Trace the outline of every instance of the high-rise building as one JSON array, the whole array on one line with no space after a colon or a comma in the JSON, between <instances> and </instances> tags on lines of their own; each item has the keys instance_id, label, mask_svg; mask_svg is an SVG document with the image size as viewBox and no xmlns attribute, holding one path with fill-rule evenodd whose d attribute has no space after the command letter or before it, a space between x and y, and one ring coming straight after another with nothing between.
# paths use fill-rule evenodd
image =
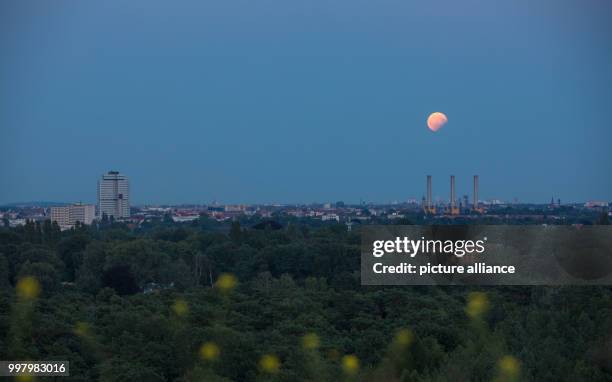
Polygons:
<instances>
[{"instance_id":1,"label":"high-rise building","mask_svg":"<svg viewBox=\"0 0 612 382\"><path fill-rule=\"evenodd\" d=\"M105 215L116 219L123 218L130 218L129 187L129 182L126 176L116 171L110 171L106 174L104 174L98 183L98 213L101 219Z\"/></svg>"},{"instance_id":2,"label":"high-rise building","mask_svg":"<svg viewBox=\"0 0 612 382\"><path fill-rule=\"evenodd\" d=\"M74 204L76 205L57 207L51 207L51 221L56 221L61 229L68 229L74 227L77 222L89 225L91 224L95 216L95 205Z\"/></svg>"}]
</instances>

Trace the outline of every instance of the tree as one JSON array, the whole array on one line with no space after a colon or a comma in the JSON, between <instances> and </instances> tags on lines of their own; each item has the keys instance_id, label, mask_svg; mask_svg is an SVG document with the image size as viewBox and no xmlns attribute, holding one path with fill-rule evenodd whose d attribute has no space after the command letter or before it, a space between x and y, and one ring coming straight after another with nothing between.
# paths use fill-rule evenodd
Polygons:
<instances>
[{"instance_id":1,"label":"tree","mask_svg":"<svg viewBox=\"0 0 612 382\"><path fill-rule=\"evenodd\" d=\"M229 235L231 240L235 243L240 243L243 235L240 224L237 220L236 220L232 222Z\"/></svg>"},{"instance_id":2,"label":"tree","mask_svg":"<svg viewBox=\"0 0 612 382\"><path fill-rule=\"evenodd\" d=\"M26 261L21 267L18 276L18 280L28 276L34 277L40 284L43 293L48 296L58 290L59 286L59 274L53 266L47 263L41 262L34 262Z\"/></svg>"},{"instance_id":3,"label":"tree","mask_svg":"<svg viewBox=\"0 0 612 382\"><path fill-rule=\"evenodd\" d=\"M9 286L10 276L9 263L7 258L6 257L6 256L1 253L0 254L0 288Z\"/></svg>"},{"instance_id":4,"label":"tree","mask_svg":"<svg viewBox=\"0 0 612 382\"><path fill-rule=\"evenodd\" d=\"M57 252L60 258L65 263L65 277L67 281L74 281L75 279L77 270L80 266L83 259L83 252L87 246L91 239L83 233L77 233L61 240L57 246Z\"/></svg>"},{"instance_id":5,"label":"tree","mask_svg":"<svg viewBox=\"0 0 612 382\"><path fill-rule=\"evenodd\" d=\"M42 227L43 241L46 244L52 247L58 242L61 236L61 231L59 226L56 221L51 222L51 220L45 220Z\"/></svg>"},{"instance_id":6,"label":"tree","mask_svg":"<svg viewBox=\"0 0 612 382\"><path fill-rule=\"evenodd\" d=\"M597 222L598 225L609 225L609 218L608 213L604 211L600 215Z\"/></svg>"},{"instance_id":7,"label":"tree","mask_svg":"<svg viewBox=\"0 0 612 382\"><path fill-rule=\"evenodd\" d=\"M125 265L118 265L108 269L103 273L102 280L102 286L112 288L120 295L130 295L138 292L139 288L133 273L129 266Z\"/></svg>"},{"instance_id":8,"label":"tree","mask_svg":"<svg viewBox=\"0 0 612 382\"><path fill-rule=\"evenodd\" d=\"M162 382L167 381L164 377L155 371L153 367L147 366L135 361L122 359L116 357L104 362L100 366L100 381L105 382L139 381Z\"/></svg>"},{"instance_id":9,"label":"tree","mask_svg":"<svg viewBox=\"0 0 612 382\"><path fill-rule=\"evenodd\" d=\"M89 293L97 293L101 286L101 282L100 275L103 273L107 255L107 244L97 241L95 241L88 245L84 252L82 262L76 274L76 281L78 286L83 290Z\"/></svg>"},{"instance_id":10,"label":"tree","mask_svg":"<svg viewBox=\"0 0 612 382\"><path fill-rule=\"evenodd\" d=\"M207 255L199 251L194 257L194 264L193 269L195 280L198 285L210 285L212 288L214 284L213 276L214 268L214 264L211 258Z\"/></svg>"}]
</instances>

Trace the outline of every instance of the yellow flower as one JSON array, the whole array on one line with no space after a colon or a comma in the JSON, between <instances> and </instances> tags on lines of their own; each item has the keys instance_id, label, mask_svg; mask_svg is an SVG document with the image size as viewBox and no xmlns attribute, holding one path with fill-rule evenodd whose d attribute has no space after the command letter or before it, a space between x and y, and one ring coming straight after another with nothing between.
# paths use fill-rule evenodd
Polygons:
<instances>
[{"instance_id":1,"label":"yellow flower","mask_svg":"<svg viewBox=\"0 0 612 382\"><path fill-rule=\"evenodd\" d=\"M184 299L177 299L173 305L172 308L176 315L180 316L184 316L188 314L189 310L189 307L187 303Z\"/></svg>"},{"instance_id":2,"label":"yellow flower","mask_svg":"<svg viewBox=\"0 0 612 382\"><path fill-rule=\"evenodd\" d=\"M19 280L16 287L17 294L20 298L27 299L34 299L39 295L40 291L40 285L37 279L31 276L27 276Z\"/></svg>"},{"instance_id":3,"label":"yellow flower","mask_svg":"<svg viewBox=\"0 0 612 382\"><path fill-rule=\"evenodd\" d=\"M356 374L359 368L360 364L359 359L354 355L345 355L342 359L342 367L345 373L348 374Z\"/></svg>"},{"instance_id":4,"label":"yellow flower","mask_svg":"<svg viewBox=\"0 0 612 382\"><path fill-rule=\"evenodd\" d=\"M304 349L311 350L317 349L319 347L320 343L319 337L314 333L307 333L309 334L304 335L302 339L302 344Z\"/></svg>"},{"instance_id":5,"label":"yellow flower","mask_svg":"<svg viewBox=\"0 0 612 382\"><path fill-rule=\"evenodd\" d=\"M215 285L218 288L223 292L228 292L232 290L237 284L237 278L233 275L228 273L224 273L219 276Z\"/></svg>"},{"instance_id":6,"label":"yellow flower","mask_svg":"<svg viewBox=\"0 0 612 382\"><path fill-rule=\"evenodd\" d=\"M262 356L259 362L259 366L262 371L270 374L274 374L278 372L280 367L280 362L277 356L271 354L267 354L263 356Z\"/></svg>"},{"instance_id":7,"label":"yellow flower","mask_svg":"<svg viewBox=\"0 0 612 382\"><path fill-rule=\"evenodd\" d=\"M218 346L213 342L205 342L200 348L200 355L202 359L209 361L212 361L217 360L220 354L220 350Z\"/></svg>"},{"instance_id":8,"label":"yellow flower","mask_svg":"<svg viewBox=\"0 0 612 382\"><path fill-rule=\"evenodd\" d=\"M77 322L74 329L74 333L81 337L89 337L91 334L90 328L89 324L88 324L84 322Z\"/></svg>"},{"instance_id":9,"label":"yellow flower","mask_svg":"<svg viewBox=\"0 0 612 382\"><path fill-rule=\"evenodd\" d=\"M479 318L488 311L489 307L489 301L486 293L482 292L471 292L468 296L468 301L466 309L466 313L469 317L474 319Z\"/></svg>"},{"instance_id":10,"label":"yellow flower","mask_svg":"<svg viewBox=\"0 0 612 382\"><path fill-rule=\"evenodd\" d=\"M410 346L412 342L414 337L412 332L408 329L400 329L396 334L394 341L396 344L402 347L406 347Z\"/></svg>"},{"instance_id":11,"label":"yellow flower","mask_svg":"<svg viewBox=\"0 0 612 382\"><path fill-rule=\"evenodd\" d=\"M517 378L520 372L520 365L519 361L514 356L506 355L499 360L498 365L502 375L513 378Z\"/></svg>"}]
</instances>

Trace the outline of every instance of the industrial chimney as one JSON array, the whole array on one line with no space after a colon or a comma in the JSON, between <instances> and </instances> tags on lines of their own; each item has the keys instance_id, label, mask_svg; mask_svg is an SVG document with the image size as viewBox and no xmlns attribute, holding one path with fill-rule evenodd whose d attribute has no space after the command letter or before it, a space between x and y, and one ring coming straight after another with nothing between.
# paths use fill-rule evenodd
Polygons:
<instances>
[{"instance_id":1,"label":"industrial chimney","mask_svg":"<svg viewBox=\"0 0 612 382\"><path fill-rule=\"evenodd\" d=\"M478 175L474 175L473 180L473 208L474 210L478 210L478 197L479 199L478 193L479 183L479 179Z\"/></svg>"},{"instance_id":2,"label":"industrial chimney","mask_svg":"<svg viewBox=\"0 0 612 382\"><path fill-rule=\"evenodd\" d=\"M457 205L456 195L455 180L455 176L451 174L450 179L450 183L451 188L450 193L450 206L449 210L451 215L459 215L460 211Z\"/></svg>"},{"instance_id":3,"label":"industrial chimney","mask_svg":"<svg viewBox=\"0 0 612 382\"><path fill-rule=\"evenodd\" d=\"M429 212L432 208L432 177L431 175L427 175L427 196L426 207Z\"/></svg>"},{"instance_id":4,"label":"industrial chimney","mask_svg":"<svg viewBox=\"0 0 612 382\"><path fill-rule=\"evenodd\" d=\"M456 207L455 183L455 177L456 176L452 175L450 177L450 203L451 211L455 209Z\"/></svg>"}]
</instances>

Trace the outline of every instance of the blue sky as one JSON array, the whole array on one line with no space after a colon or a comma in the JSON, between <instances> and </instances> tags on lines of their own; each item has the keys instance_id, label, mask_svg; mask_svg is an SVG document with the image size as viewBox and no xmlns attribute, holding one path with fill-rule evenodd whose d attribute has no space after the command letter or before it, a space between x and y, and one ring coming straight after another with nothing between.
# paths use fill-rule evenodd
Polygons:
<instances>
[{"instance_id":1,"label":"blue sky","mask_svg":"<svg viewBox=\"0 0 612 382\"><path fill-rule=\"evenodd\" d=\"M106 170L119 170L130 177L134 203L205 203L214 200L227 203L343 201L400 201L424 195L426 174L434 175L434 197L448 198L448 175L456 174L459 196L470 192L471 175L480 174L481 198L545 202L553 196L563 201L612 200L611 108L612 104L612 3L604 0L492 1L488 0L378 1L297 1L277 0L48 2L7 0L0 3L0 203L35 200L95 202L97 178ZM435 110L447 113L450 122L436 134L426 130L426 117Z\"/></svg>"}]
</instances>

